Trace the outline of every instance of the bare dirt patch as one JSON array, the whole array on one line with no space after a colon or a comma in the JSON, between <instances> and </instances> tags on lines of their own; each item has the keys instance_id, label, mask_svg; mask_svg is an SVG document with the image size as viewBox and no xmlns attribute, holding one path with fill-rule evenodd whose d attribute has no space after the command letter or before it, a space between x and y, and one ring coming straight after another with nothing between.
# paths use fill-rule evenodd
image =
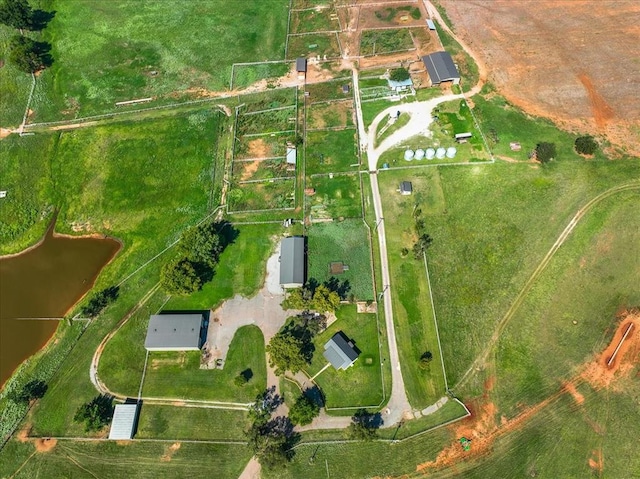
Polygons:
<instances>
[{"instance_id":1,"label":"bare dirt patch","mask_svg":"<svg viewBox=\"0 0 640 479\"><path fill-rule=\"evenodd\" d=\"M640 10L639 2L543 1L532 4L528 2L494 2L479 0L463 2L451 0L441 0L457 32L487 65L491 82L514 104L533 114L551 119L560 125L575 131L605 134L611 142L624 148L630 153L640 154L640 97L637 93L640 87L640 64L637 60L637 46L640 33L637 20ZM593 18L598 18L598 28L593 27Z\"/></svg>"},{"instance_id":2,"label":"bare dirt patch","mask_svg":"<svg viewBox=\"0 0 640 479\"><path fill-rule=\"evenodd\" d=\"M604 459L602 449L592 451L592 457L589 458L588 463L591 469L598 472L599 474L603 472L604 464Z\"/></svg>"},{"instance_id":3,"label":"bare dirt patch","mask_svg":"<svg viewBox=\"0 0 640 479\"><path fill-rule=\"evenodd\" d=\"M564 385L564 387L565 391L569 393L573 398L578 405L584 403L584 396L580 393L578 392L574 383L570 382L569 382Z\"/></svg>"},{"instance_id":4,"label":"bare dirt patch","mask_svg":"<svg viewBox=\"0 0 640 479\"><path fill-rule=\"evenodd\" d=\"M243 164L244 168L241 176L241 180L244 181L252 177L254 174L258 169L260 164L260 160L254 160L256 161L247 162L243 162Z\"/></svg>"},{"instance_id":5,"label":"bare dirt patch","mask_svg":"<svg viewBox=\"0 0 640 479\"><path fill-rule=\"evenodd\" d=\"M266 142L261 138L260 138L249 141L247 144L248 148L248 154L250 158L263 158L268 156L269 148Z\"/></svg>"},{"instance_id":6,"label":"bare dirt patch","mask_svg":"<svg viewBox=\"0 0 640 479\"><path fill-rule=\"evenodd\" d=\"M173 455L180 449L181 445L181 443L178 442L174 443L165 449L165 454L159 459L163 462L167 462L171 461Z\"/></svg>"},{"instance_id":7,"label":"bare dirt patch","mask_svg":"<svg viewBox=\"0 0 640 479\"><path fill-rule=\"evenodd\" d=\"M57 440L52 438L40 438L35 441L35 445L36 451L42 453L49 452L54 449L57 443Z\"/></svg>"},{"instance_id":8,"label":"bare dirt patch","mask_svg":"<svg viewBox=\"0 0 640 479\"><path fill-rule=\"evenodd\" d=\"M5 128L1 128L0 126L0 139L4 138L10 135L13 131L13 130Z\"/></svg>"}]
</instances>

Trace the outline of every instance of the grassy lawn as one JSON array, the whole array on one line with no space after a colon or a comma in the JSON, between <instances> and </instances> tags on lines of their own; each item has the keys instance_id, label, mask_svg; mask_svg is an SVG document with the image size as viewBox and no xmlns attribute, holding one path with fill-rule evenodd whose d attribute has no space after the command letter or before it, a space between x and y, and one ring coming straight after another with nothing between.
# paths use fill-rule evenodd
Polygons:
<instances>
[{"instance_id":1,"label":"grassy lawn","mask_svg":"<svg viewBox=\"0 0 640 479\"><path fill-rule=\"evenodd\" d=\"M542 168L526 164L511 164L497 163L493 165L439 168L439 172L445 203L444 214L434 214L428 218L427 228L434 241L429 251L429 260L435 305L439 323L444 357L450 385L454 385L484 346L496 323L505 313L521 288L577 210L602 191L637 177L639 165L637 160L615 162L555 162ZM601 307L616 309L623 298L613 294L611 300ZM610 232L614 236L622 235L625 230L618 229ZM622 277L631 273L627 270L616 273ZM581 253L576 253L573 261L579 261ZM627 268L635 263L627 260ZM632 222L626 228L634 227Z\"/></svg>"},{"instance_id":2,"label":"grassy lawn","mask_svg":"<svg viewBox=\"0 0 640 479\"><path fill-rule=\"evenodd\" d=\"M414 44L408 29L403 28L401 29L367 30L362 32L360 43L360 55L371 55L388 53L408 50L414 48Z\"/></svg>"},{"instance_id":3,"label":"grassy lawn","mask_svg":"<svg viewBox=\"0 0 640 479\"><path fill-rule=\"evenodd\" d=\"M308 372L312 377L328 363L323 356L325 343L338 331L344 332L348 338L353 340L356 346L362 352L352 367L343 371L330 367L320 374L315 380L325 394L327 408L333 408L377 406L384 400L382 388L381 363L378 340L378 328L375 314L357 314L355 305L343 305L336 313L338 320L314 339L315 351L312 363L308 368ZM332 411L336 414L350 415L354 411Z\"/></svg>"},{"instance_id":4,"label":"grassy lawn","mask_svg":"<svg viewBox=\"0 0 640 479\"><path fill-rule=\"evenodd\" d=\"M344 79L310 84L306 85L305 90L310 93L307 99L311 106L316 103L332 100L340 100L345 99L346 96L351 99L351 94L345 94L342 90L343 85L347 84L351 85L351 77L345 78Z\"/></svg>"},{"instance_id":5,"label":"grassy lawn","mask_svg":"<svg viewBox=\"0 0 640 479\"><path fill-rule=\"evenodd\" d=\"M315 194L306 199L311 216L315 219L326 218L358 218L362 216L362 207L360 187L360 177L358 174L348 175L335 175L332 179L328 176L315 176L307 180L307 187L315 189Z\"/></svg>"},{"instance_id":6,"label":"grassy lawn","mask_svg":"<svg viewBox=\"0 0 640 479\"><path fill-rule=\"evenodd\" d=\"M10 46L10 40L17 31L4 25L0 25L0 57L4 60L3 65L0 69L0 90L3 100L0 104L0 120L1 126L5 128L12 127L16 127L21 123L25 110L28 97L32 82L31 75L21 72L8 61Z\"/></svg>"},{"instance_id":7,"label":"grassy lawn","mask_svg":"<svg viewBox=\"0 0 640 479\"><path fill-rule=\"evenodd\" d=\"M308 107L307 114L307 129L317 129L343 127L354 127L354 116L353 103L351 97L349 99L341 102L319 103L313 104Z\"/></svg>"},{"instance_id":8,"label":"grassy lawn","mask_svg":"<svg viewBox=\"0 0 640 479\"><path fill-rule=\"evenodd\" d=\"M291 67L290 63L261 63L263 64L249 65L236 65L234 68L233 88L236 89L244 88L263 79L267 79L268 83L288 73Z\"/></svg>"},{"instance_id":9,"label":"grassy lawn","mask_svg":"<svg viewBox=\"0 0 640 479\"><path fill-rule=\"evenodd\" d=\"M367 228L360 219L353 219L340 222L320 223L311 225L308 230L308 277L317 279L321 283L331 277L329 266L330 262L341 261L349 266L349 270L335 276L342 282L348 280L351 286L351 291L357 299L364 300L373 299L373 290L371 272L371 260Z\"/></svg>"},{"instance_id":10,"label":"grassy lawn","mask_svg":"<svg viewBox=\"0 0 640 479\"><path fill-rule=\"evenodd\" d=\"M327 59L339 58L341 54L340 46L335 33L312 33L314 34L294 35L290 35L288 40L287 59L294 59L298 57L314 57L319 55L322 58L327 57Z\"/></svg>"},{"instance_id":11,"label":"grassy lawn","mask_svg":"<svg viewBox=\"0 0 640 479\"><path fill-rule=\"evenodd\" d=\"M317 131L307 132L305 145L306 157L306 175L321 173L334 173L356 171L359 161L357 154L356 130L351 129L346 130L330 131Z\"/></svg>"},{"instance_id":12,"label":"grassy lawn","mask_svg":"<svg viewBox=\"0 0 640 479\"><path fill-rule=\"evenodd\" d=\"M376 133L376 137L374 143L376 147L385 139L390 136L396 131L402 128L410 121L411 115L407 113L401 113L398 118L394 113L394 122L389 125L389 115L387 115L387 119L380 122L378 126L378 130Z\"/></svg>"},{"instance_id":13,"label":"grassy lawn","mask_svg":"<svg viewBox=\"0 0 640 479\"><path fill-rule=\"evenodd\" d=\"M229 191L228 202L230 212L256 211L291 208L295 207L295 179L281 179L260 182L248 183L237 185L233 185Z\"/></svg>"},{"instance_id":14,"label":"grassy lawn","mask_svg":"<svg viewBox=\"0 0 640 479\"><path fill-rule=\"evenodd\" d=\"M216 477L234 479L238 477L251 456L249 449L241 445L197 444L183 443L177 448L170 449L172 442L133 442L125 444L119 444L114 441L84 442L76 441L60 441L52 451L45 453L36 453L33 444L12 440L0 452L0 476L21 479L44 477L56 478L69 477L81 479L89 479L98 477L102 479L116 479L124 477L134 477L143 479L166 478L178 478L204 476L215 470Z\"/></svg>"},{"instance_id":15,"label":"grassy lawn","mask_svg":"<svg viewBox=\"0 0 640 479\"><path fill-rule=\"evenodd\" d=\"M442 195L431 183L437 183L438 172L434 169L427 169L408 176L407 172L387 171L379 175L379 184L383 205L390 272L393 279L391 290L399 351L405 385L410 403L417 408L424 408L436 402L445 392L445 383L441 365L441 352L438 345L437 338L424 262L413 258L411 251L405 258L400 254L403 248L410 250L416 238L413 213L416 203L424 215L442 210ZM397 191L400 182L408 179L412 181L414 194L410 196L403 196ZM420 357L426 351L431 351L433 359L426 369L420 369Z\"/></svg>"},{"instance_id":16,"label":"grassy lawn","mask_svg":"<svg viewBox=\"0 0 640 479\"><path fill-rule=\"evenodd\" d=\"M296 109L292 107L283 109L267 111L259 113L240 115L237 120L237 135L241 135L262 133L270 133L291 130L295 130L296 126Z\"/></svg>"},{"instance_id":17,"label":"grassy lawn","mask_svg":"<svg viewBox=\"0 0 640 479\"><path fill-rule=\"evenodd\" d=\"M340 31L340 25L337 18L337 14L335 8L329 8L318 10L313 9L291 12L291 18L290 33L304 33L326 31Z\"/></svg>"},{"instance_id":18,"label":"grassy lawn","mask_svg":"<svg viewBox=\"0 0 640 479\"><path fill-rule=\"evenodd\" d=\"M266 367L263 334L257 326L245 326L237 330L232 341L223 369L208 370L200 369L201 352L150 352L143 390L143 396L194 399L206 399L235 402L251 402L257 394L266 388ZM251 369L254 375L247 385L239 387L234 384L234 379L245 369Z\"/></svg>"},{"instance_id":19,"label":"grassy lawn","mask_svg":"<svg viewBox=\"0 0 640 479\"><path fill-rule=\"evenodd\" d=\"M198 88L218 90L228 87L232 63L242 61L257 61L283 58L287 24L288 0L268 0L232 8L223 0L201 3L186 9L175 9L173 4L148 0L136 1L108 2L98 8L92 0L80 0L72 2L55 2L51 7L57 13L45 32L53 45L54 66L38 78L50 95L35 105L36 119L41 121L65 117L83 116L113 110L116 101L150 97L170 100L173 93Z\"/></svg>"},{"instance_id":20,"label":"grassy lawn","mask_svg":"<svg viewBox=\"0 0 640 479\"><path fill-rule=\"evenodd\" d=\"M244 441L246 437L243 431L248 424L248 419L245 411L204 408L176 407L159 405L143 404L140 414L137 433L135 437L139 439L149 438L154 439L189 440L223 440Z\"/></svg>"}]
</instances>

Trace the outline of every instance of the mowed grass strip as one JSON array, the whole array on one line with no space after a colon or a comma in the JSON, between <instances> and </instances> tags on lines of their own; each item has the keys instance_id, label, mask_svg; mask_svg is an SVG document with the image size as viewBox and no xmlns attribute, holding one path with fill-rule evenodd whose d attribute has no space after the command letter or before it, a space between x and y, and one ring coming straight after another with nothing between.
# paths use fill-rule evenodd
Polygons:
<instances>
[{"instance_id":1,"label":"mowed grass strip","mask_svg":"<svg viewBox=\"0 0 640 479\"><path fill-rule=\"evenodd\" d=\"M56 3L56 15L45 31L53 45L54 66L42 76L49 89L49 105L43 103L36 111L38 120L52 120L61 117L84 116L114 110L114 102L149 97L171 97L172 93L195 89L221 90L228 87L232 63L239 62L283 59L289 2L285 0L268 0L230 7L225 0L194 4L187 8L177 8L171 3L148 1L108 2L97 8L92 0Z\"/></svg>"},{"instance_id":2,"label":"mowed grass strip","mask_svg":"<svg viewBox=\"0 0 640 479\"><path fill-rule=\"evenodd\" d=\"M242 445L200 444L173 442L152 442L132 441L125 444L114 441L58 441L53 450L43 453L36 453L33 443L12 440L0 452L0 474L4 477L23 479L42 477L58 478L62 477L116 479L124 477L134 477L144 479L164 478L175 479L190 477L205 476L215 469L217 478L237 478L242 471L251 456L249 449Z\"/></svg>"},{"instance_id":3,"label":"mowed grass strip","mask_svg":"<svg viewBox=\"0 0 640 479\"><path fill-rule=\"evenodd\" d=\"M355 305L342 305L336 313L338 320L314 339L315 350L312 363L308 368L308 372L312 376L318 372L327 364L327 360L323 357L325 343L337 332L342 331L348 338L352 340L361 353L355 363L346 370L337 370L331 366L319 375L315 380L325 394L326 408L367 407L374 407L380 405L384 398L382 388L381 361L379 352L378 335L378 328L375 314L357 314ZM330 413L340 415L351 415L353 411L344 411L334 410Z\"/></svg>"},{"instance_id":4,"label":"mowed grass strip","mask_svg":"<svg viewBox=\"0 0 640 479\"><path fill-rule=\"evenodd\" d=\"M358 170L359 162L357 151L356 131L352 129L332 131L317 131L307 132L305 148L306 156L306 174L350 172Z\"/></svg>"},{"instance_id":5,"label":"mowed grass strip","mask_svg":"<svg viewBox=\"0 0 640 479\"><path fill-rule=\"evenodd\" d=\"M325 222L312 224L308 230L308 277L317 279L320 283L328 280L333 276L341 282L348 281L351 287L349 294L353 294L357 300L366 300L373 299L373 292L370 245L366 226L362 220L356 219L352 219L339 222ZM331 275L329 267L331 262L342 262L350 268L341 274Z\"/></svg>"},{"instance_id":6,"label":"mowed grass strip","mask_svg":"<svg viewBox=\"0 0 640 479\"><path fill-rule=\"evenodd\" d=\"M306 200L309 206L312 219L338 218L358 218L362 216L362 203L360 187L360 176L357 174L346 174L342 175L335 175L331 178L325 175L321 176L315 176L307 180L307 187L312 188L316 191L312 196L308 196Z\"/></svg>"},{"instance_id":7,"label":"mowed grass strip","mask_svg":"<svg viewBox=\"0 0 640 479\"><path fill-rule=\"evenodd\" d=\"M189 399L205 399L232 402L251 402L259 392L266 388L266 367L263 334L257 326L243 326L237 330L230 345L223 369L200 369L201 351L179 352L150 352L143 390L143 396ZM251 369L253 376L248 384L241 386L235 385L234 380L245 369Z\"/></svg>"},{"instance_id":8,"label":"mowed grass strip","mask_svg":"<svg viewBox=\"0 0 640 479\"><path fill-rule=\"evenodd\" d=\"M431 183L437 184L437 171L433 169L420 171L420 177L407 175L407 172L387 171L379 175L379 184L383 205L389 265L392 281L391 288L397 339L405 386L410 403L417 408L424 408L434 403L446 393L445 382L441 365L441 352L438 345L436 328L429 291L429 286L423 260L416 260L410 251L416 239L414 212L424 208L423 214L440 211L444 208L442 196L433 189ZM398 192L400 181L411 180L413 185L413 195L403 196ZM424 370L420 366L421 355L427 351L431 352L432 360ZM409 249L409 253L403 257L402 252L403 248Z\"/></svg>"}]
</instances>

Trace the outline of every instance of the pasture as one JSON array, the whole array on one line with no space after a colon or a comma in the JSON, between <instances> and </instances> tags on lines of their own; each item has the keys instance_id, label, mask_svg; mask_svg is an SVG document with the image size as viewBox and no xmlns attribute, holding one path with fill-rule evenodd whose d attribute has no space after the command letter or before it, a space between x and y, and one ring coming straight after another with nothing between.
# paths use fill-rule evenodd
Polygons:
<instances>
[{"instance_id":1,"label":"pasture","mask_svg":"<svg viewBox=\"0 0 640 479\"><path fill-rule=\"evenodd\" d=\"M43 121L102 113L114 110L114 102L139 98L152 97L165 102L176 96L196 94L197 90L221 90L228 87L232 63L239 62L283 59L284 54L289 2L285 0L268 0L244 5L240 8L229 8L224 0L198 4L188 9L175 9L172 4L149 1L106 3L97 9L92 0L80 0L72 2L55 2L56 15L45 31L53 45L54 65L38 78L47 95L34 104L34 120Z\"/></svg>"},{"instance_id":2,"label":"pasture","mask_svg":"<svg viewBox=\"0 0 640 479\"><path fill-rule=\"evenodd\" d=\"M331 8L298 10L291 12L291 23L289 27L290 34L294 34L318 32L338 32L341 30L336 10L333 5Z\"/></svg>"},{"instance_id":3,"label":"pasture","mask_svg":"<svg viewBox=\"0 0 640 479\"><path fill-rule=\"evenodd\" d=\"M288 45L286 59L294 59L298 57L321 57L323 60L325 56L329 59L335 59L341 57L341 51L339 41L336 33L312 33L300 35L289 35L288 40Z\"/></svg>"},{"instance_id":4,"label":"pasture","mask_svg":"<svg viewBox=\"0 0 640 479\"><path fill-rule=\"evenodd\" d=\"M310 226L308 230L308 277L316 279L321 283L328 280L333 276L341 282L348 281L351 287L349 294L353 294L357 300L366 300L373 299L373 288L371 264L371 254L368 230L361 219L352 219L339 222L317 223ZM330 262L342 262L348 265L349 269L340 274L330 274Z\"/></svg>"},{"instance_id":5,"label":"pasture","mask_svg":"<svg viewBox=\"0 0 640 479\"><path fill-rule=\"evenodd\" d=\"M354 127L354 112L352 99L350 96L348 100L322 103L315 103L310 105L307 109L307 130Z\"/></svg>"},{"instance_id":6,"label":"pasture","mask_svg":"<svg viewBox=\"0 0 640 479\"><path fill-rule=\"evenodd\" d=\"M284 178L286 179L272 180L232 185L228 195L228 209L229 213L248 211L262 211L274 209L293 209L295 205L295 179Z\"/></svg>"},{"instance_id":7,"label":"pasture","mask_svg":"<svg viewBox=\"0 0 640 479\"><path fill-rule=\"evenodd\" d=\"M312 196L306 196L305 200L309 215L311 216L312 220L321 219L329 219L360 218L362 215L362 203L360 183L360 176L357 174L346 174L342 175L335 175L331 178L326 175L320 175L309 178L306 183L307 188L313 188L315 192Z\"/></svg>"},{"instance_id":8,"label":"pasture","mask_svg":"<svg viewBox=\"0 0 640 479\"><path fill-rule=\"evenodd\" d=\"M355 363L346 370L337 370L331 366L314 379L325 395L326 406L331 414L342 415L352 415L354 409L361 407L372 407L379 406L384 399L382 381L382 366L379 347L378 323L375 314L357 314L355 305L342 305L336 313L338 320L314 338L315 351L312 362L307 369L310 376L314 376L327 364L327 360L323 357L325 343L338 331L344 332L354 343L361 353ZM333 408L352 408L345 411L331 410ZM388 365L385 365L388 373Z\"/></svg>"},{"instance_id":9,"label":"pasture","mask_svg":"<svg viewBox=\"0 0 640 479\"><path fill-rule=\"evenodd\" d=\"M305 171L307 175L323 173L358 172L359 162L356 138L357 133L355 129L334 130L330 130L306 132L305 153L306 162Z\"/></svg>"},{"instance_id":10,"label":"pasture","mask_svg":"<svg viewBox=\"0 0 640 479\"><path fill-rule=\"evenodd\" d=\"M415 49L412 37L410 31L404 27L400 29L364 30L361 35L360 44L360 55L366 56L371 55L378 55Z\"/></svg>"}]
</instances>

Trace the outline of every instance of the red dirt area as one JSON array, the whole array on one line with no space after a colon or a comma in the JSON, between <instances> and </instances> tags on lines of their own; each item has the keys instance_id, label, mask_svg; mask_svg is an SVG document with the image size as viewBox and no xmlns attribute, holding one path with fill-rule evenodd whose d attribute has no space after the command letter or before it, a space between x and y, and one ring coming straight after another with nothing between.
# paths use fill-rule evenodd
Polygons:
<instances>
[{"instance_id":1,"label":"red dirt area","mask_svg":"<svg viewBox=\"0 0 640 479\"><path fill-rule=\"evenodd\" d=\"M640 64L637 60L640 31L640 2L634 1L541 0L534 2L519 2L500 0L470 0L463 2L455 0L441 0L456 31L485 62L490 72L489 79L509 101L530 113L548 118L569 130L606 136L614 144L631 154L640 154Z\"/></svg>"},{"instance_id":2,"label":"red dirt area","mask_svg":"<svg viewBox=\"0 0 640 479\"><path fill-rule=\"evenodd\" d=\"M173 455L180 449L181 445L181 443L177 442L166 448L165 453L160 459L163 462L167 462L171 461Z\"/></svg>"},{"instance_id":3,"label":"red dirt area","mask_svg":"<svg viewBox=\"0 0 640 479\"><path fill-rule=\"evenodd\" d=\"M35 442L36 451L41 452L48 452L54 449L57 443L57 439L47 438L39 438Z\"/></svg>"},{"instance_id":4,"label":"red dirt area","mask_svg":"<svg viewBox=\"0 0 640 479\"><path fill-rule=\"evenodd\" d=\"M589 458L588 463L591 469L598 472L599 474L603 472L604 464L604 459L603 454L601 449L592 451L592 457Z\"/></svg>"},{"instance_id":5,"label":"red dirt area","mask_svg":"<svg viewBox=\"0 0 640 479\"><path fill-rule=\"evenodd\" d=\"M634 309L625 311L619 314L620 321L613 338L607 348L592 362L588 364L581 376L587 382L596 389L611 387L612 382L619 377L626 376L633 370L639 361L640 355L640 309ZM614 359L610 361L616 349L618 349ZM626 332L625 342L620 343Z\"/></svg>"}]
</instances>

